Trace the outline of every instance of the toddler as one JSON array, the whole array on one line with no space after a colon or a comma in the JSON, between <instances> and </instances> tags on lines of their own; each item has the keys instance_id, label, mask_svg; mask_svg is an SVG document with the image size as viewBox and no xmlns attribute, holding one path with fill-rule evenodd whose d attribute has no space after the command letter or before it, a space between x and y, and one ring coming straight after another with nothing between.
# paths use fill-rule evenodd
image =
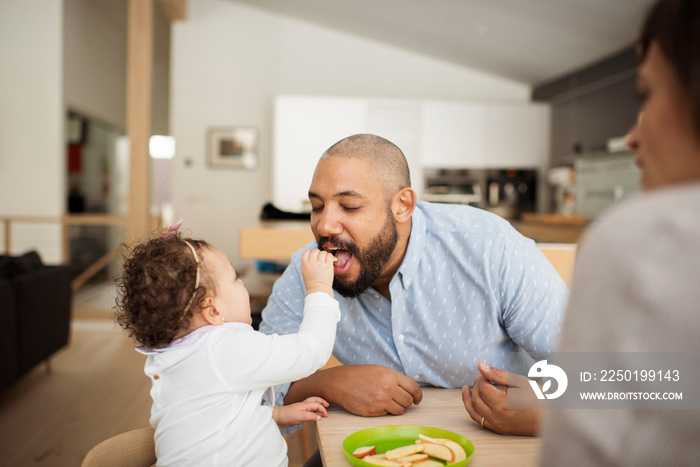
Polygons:
<instances>
[{"instance_id":1,"label":"toddler","mask_svg":"<svg viewBox=\"0 0 700 467\"><path fill-rule=\"evenodd\" d=\"M140 345L137 350L147 355L145 372L152 382L151 394L153 401L150 422L155 429L157 465L258 466L287 466L286 445L278 427L289 427L327 415L328 402L316 396L288 406L275 406L272 386L306 377L323 365L330 356L340 315L338 303L332 296L333 255L317 250L305 251L302 261L303 280L307 291L304 304L304 317L297 334L267 335L253 330L248 292L224 253L203 241L183 237L176 231L179 223L162 237L152 239L135 247L125 259L123 276L117 280L117 321ZM266 392L272 405L264 405L261 400Z\"/></svg>"}]
</instances>

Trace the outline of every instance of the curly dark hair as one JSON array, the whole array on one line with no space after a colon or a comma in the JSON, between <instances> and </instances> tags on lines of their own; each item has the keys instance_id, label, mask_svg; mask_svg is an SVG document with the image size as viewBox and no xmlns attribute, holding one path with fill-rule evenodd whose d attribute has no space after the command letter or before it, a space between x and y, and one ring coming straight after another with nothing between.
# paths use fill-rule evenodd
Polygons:
<instances>
[{"instance_id":1,"label":"curly dark hair","mask_svg":"<svg viewBox=\"0 0 700 467\"><path fill-rule=\"evenodd\" d=\"M179 232L162 237L154 238L139 244L131 249L125 245L123 275L117 279L116 320L139 344L149 348L161 348L170 344L179 330L187 328L191 317L200 310L201 299L214 287L202 258L201 250L209 245L206 241L180 237ZM200 264L200 286L195 290L197 263L191 250L185 242L190 243L198 253ZM185 309L194 293L194 298L186 314Z\"/></svg>"}]
</instances>

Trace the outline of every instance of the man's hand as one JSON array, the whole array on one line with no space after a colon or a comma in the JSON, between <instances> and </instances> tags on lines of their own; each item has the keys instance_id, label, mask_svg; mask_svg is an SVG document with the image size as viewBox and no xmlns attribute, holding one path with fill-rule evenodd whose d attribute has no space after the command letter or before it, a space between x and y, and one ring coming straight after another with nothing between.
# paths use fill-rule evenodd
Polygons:
<instances>
[{"instance_id":1,"label":"man's hand","mask_svg":"<svg viewBox=\"0 0 700 467\"><path fill-rule=\"evenodd\" d=\"M523 435L534 436L538 433L540 421L540 410L536 408L537 400L525 376L510 373L501 369L490 367L480 362L478 366L481 373L476 379L471 389L467 386L462 387L462 397L466 410L475 422L482 424L482 416L484 427L498 433L506 435ZM518 399L518 406L523 406L523 401L528 401L529 409L508 409L508 397ZM507 387L505 391L495 387L492 383Z\"/></svg>"},{"instance_id":2,"label":"man's hand","mask_svg":"<svg viewBox=\"0 0 700 467\"><path fill-rule=\"evenodd\" d=\"M342 365L325 370L321 370L305 379L292 383L285 399L287 403L300 400L308 394L318 393L331 403L337 403L350 413L362 416L380 416L388 414L399 415L407 408L414 404L420 403L422 396L422 391L419 385L412 379L392 369L379 365Z\"/></svg>"},{"instance_id":3,"label":"man's hand","mask_svg":"<svg viewBox=\"0 0 700 467\"><path fill-rule=\"evenodd\" d=\"M318 397L311 397L301 402L285 406L277 406L273 407L273 418L279 427L284 428L288 428L309 421L317 421L321 419L321 416L326 417L328 416L326 409L330 404L323 399Z\"/></svg>"}]
</instances>

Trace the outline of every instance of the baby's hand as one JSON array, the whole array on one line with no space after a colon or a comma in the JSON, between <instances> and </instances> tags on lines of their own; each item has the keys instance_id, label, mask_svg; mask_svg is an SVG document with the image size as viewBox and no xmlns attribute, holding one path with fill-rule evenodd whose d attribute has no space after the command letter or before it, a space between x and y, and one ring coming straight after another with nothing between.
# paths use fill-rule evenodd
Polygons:
<instances>
[{"instance_id":1,"label":"baby's hand","mask_svg":"<svg viewBox=\"0 0 700 467\"><path fill-rule=\"evenodd\" d=\"M305 251L302 255L302 273L307 291L307 295L316 292L325 292L333 296L332 284L334 275L333 270L333 264L336 260L334 256L327 252L316 249Z\"/></svg>"},{"instance_id":2,"label":"baby's hand","mask_svg":"<svg viewBox=\"0 0 700 467\"><path fill-rule=\"evenodd\" d=\"M279 427L288 428L309 421L317 421L321 419L321 416L326 417L328 416L326 409L330 403L319 397L310 397L302 402L284 406L275 406L273 409L273 418Z\"/></svg>"}]
</instances>

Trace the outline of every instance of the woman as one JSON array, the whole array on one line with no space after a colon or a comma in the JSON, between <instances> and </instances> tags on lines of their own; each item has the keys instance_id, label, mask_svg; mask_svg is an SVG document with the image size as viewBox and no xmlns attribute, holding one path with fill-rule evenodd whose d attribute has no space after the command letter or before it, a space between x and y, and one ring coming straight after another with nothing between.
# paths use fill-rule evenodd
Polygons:
<instances>
[{"instance_id":1,"label":"woman","mask_svg":"<svg viewBox=\"0 0 700 467\"><path fill-rule=\"evenodd\" d=\"M639 352L700 352L700 3L696 0L660 0L651 8L642 31L637 85L643 100L638 121L628 137L628 144L635 153L642 172L643 195L611 209L586 236L579 249L573 284L559 350L565 352L614 352L618 363L633 365L640 357ZM700 458L700 410L615 409L611 410L548 410L544 417L542 464L548 466L575 465L697 465Z\"/></svg>"}]
</instances>

